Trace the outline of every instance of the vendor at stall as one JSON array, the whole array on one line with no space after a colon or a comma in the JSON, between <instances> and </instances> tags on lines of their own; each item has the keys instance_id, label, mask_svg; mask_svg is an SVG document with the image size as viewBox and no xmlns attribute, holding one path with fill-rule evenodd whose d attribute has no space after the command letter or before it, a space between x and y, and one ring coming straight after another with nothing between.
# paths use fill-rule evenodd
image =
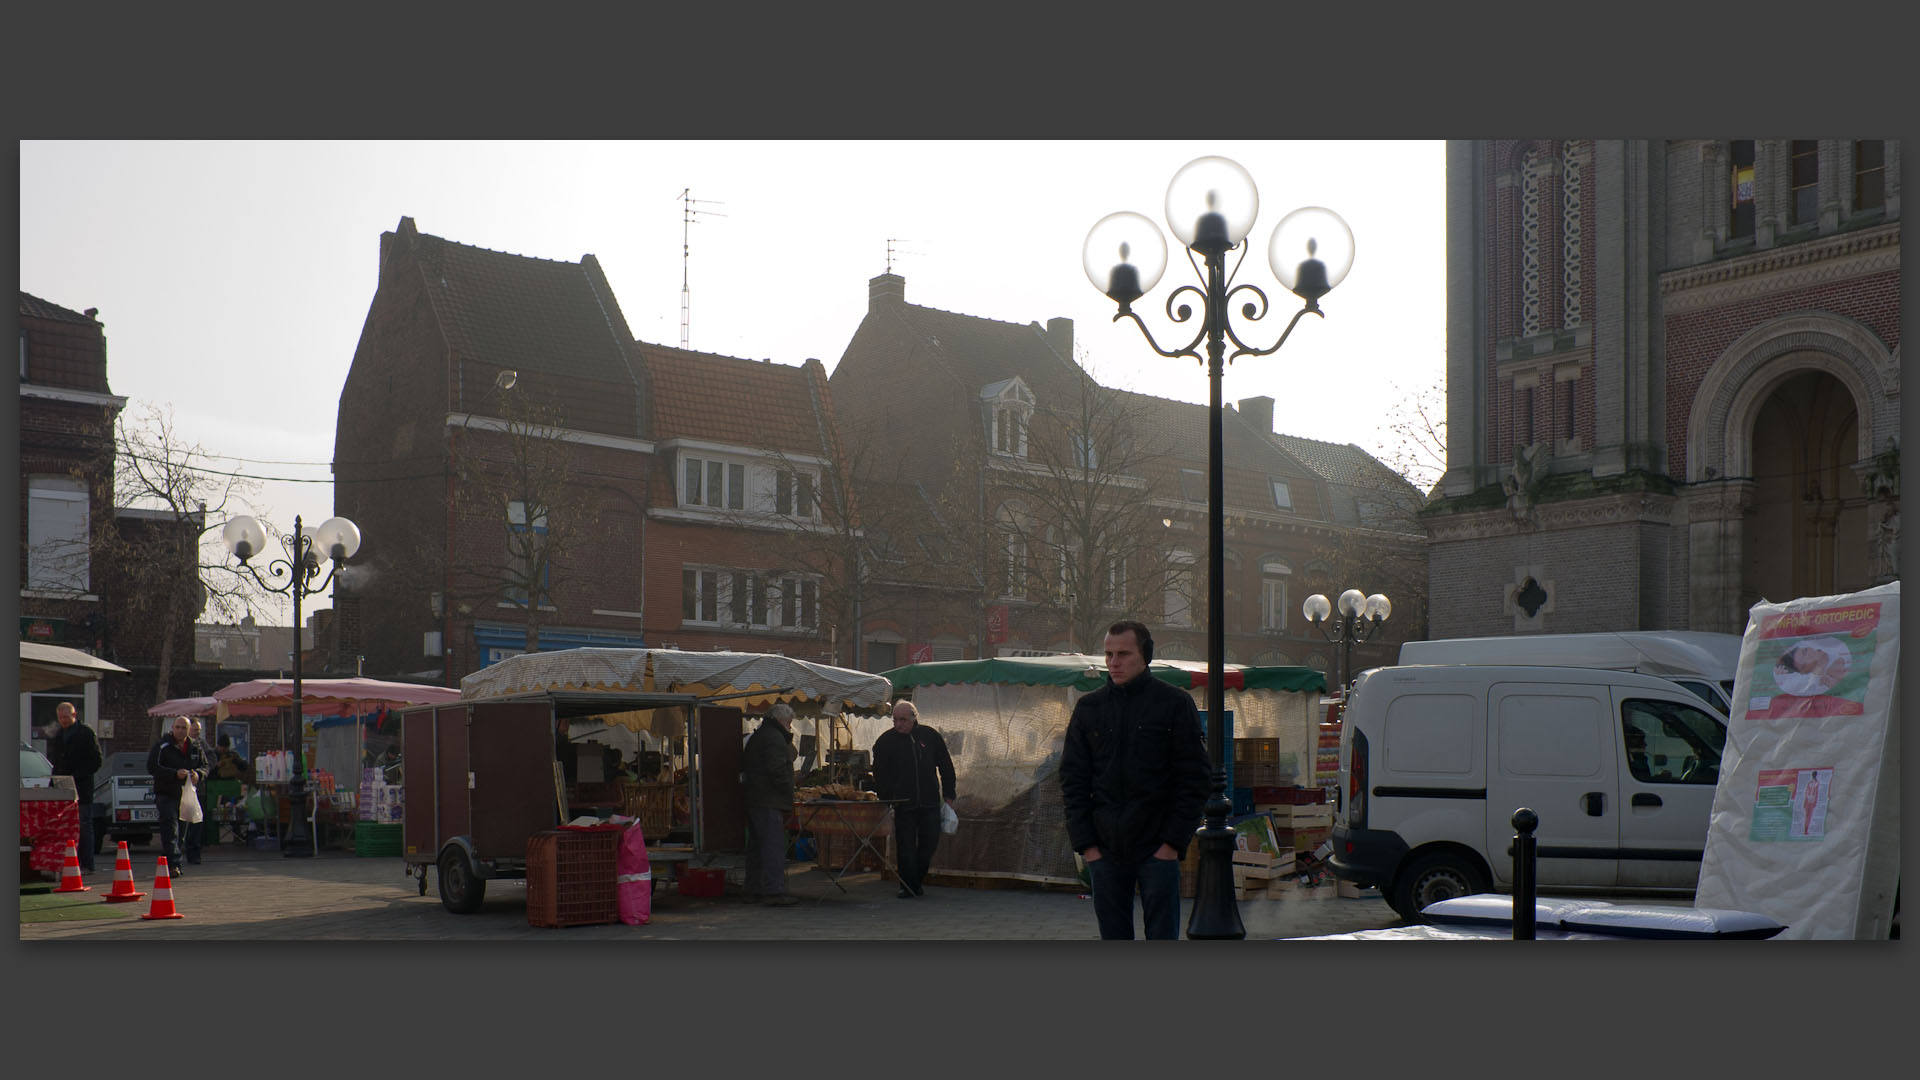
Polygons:
<instances>
[{"instance_id":1,"label":"vendor at stall","mask_svg":"<svg viewBox=\"0 0 1920 1080\"><path fill-rule=\"evenodd\" d=\"M569 735L570 721L563 716L556 719L555 756L562 766L565 782L570 785L577 782L577 747L571 741Z\"/></svg>"}]
</instances>

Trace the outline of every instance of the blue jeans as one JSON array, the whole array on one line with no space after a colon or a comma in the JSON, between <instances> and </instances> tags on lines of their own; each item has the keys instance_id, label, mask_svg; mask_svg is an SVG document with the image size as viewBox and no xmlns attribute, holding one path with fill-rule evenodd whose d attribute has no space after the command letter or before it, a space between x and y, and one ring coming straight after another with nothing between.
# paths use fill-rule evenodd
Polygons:
<instances>
[{"instance_id":1,"label":"blue jeans","mask_svg":"<svg viewBox=\"0 0 1920 1080\"><path fill-rule=\"evenodd\" d=\"M178 796L169 797L156 793L155 802L162 854L167 858L170 870L181 866L181 839L178 818Z\"/></svg>"},{"instance_id":2,"label":"blue jeans","mask_svg":"<svg viewBox=\"0 0 1920 1080\"><path fill-rule=\"evenodd\" d=\"M1087 864L1091 878L1093 901L1101 938L1109 940L1134 940L1133 899L1136 890L1140 897L1146 939L1172 940L1179 938L1180 880L1180 861L1150 858L1138 863L1127 863L1105 856Z\"/></svg>"}]
</instances>

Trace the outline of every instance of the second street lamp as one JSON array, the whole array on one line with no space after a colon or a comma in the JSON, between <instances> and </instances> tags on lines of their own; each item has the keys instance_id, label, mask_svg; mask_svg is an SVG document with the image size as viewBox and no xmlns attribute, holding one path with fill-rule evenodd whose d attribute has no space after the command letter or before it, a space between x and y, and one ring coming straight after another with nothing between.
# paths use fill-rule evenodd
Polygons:
<instances>
[{"instance_id":1,"label":"second street lamp","mask_svg":"<svg viewBox=\"0 0 1920 1080\"><path fill-rule=\"evenodd\" d=\"M268 535L256 519L243 515L229 520L222 533L224 545L263 589L291 596L293 607L292 713L294 770L287 790L293 815L283 855L289 857L313 855L314 839L309 833L305 807L305 789L301 623L302 602L305 597L326 590L340 565L355 554L361 542L358 527L345 517L332 517L313 529L302 529L301 519L296 515L292 533L279 538L290 558L274 558L267 563L266 578L250 560L263 549ZM269 584L267 578L276 580L287 577L285 584Z\"/></svg>"},{"instance_id":2,"label":"second street lamp","mask_svg":"<svg viewBox=\"0 0 1920 1080\"><path fill-rule=\"evenodd\" d=\"M1246 936L1232 888L1231 854L1235 836L1226 819L1231 810L1224 765L1224 686L1225 646L1222 374L1225 363L1244 355L1261 356L1276 353L1304 314L1324 315L1317 302L1350 270L1354 252L1353 235L1339 215L1317 206L1288 213L1273 231L1268 246L1269 265L1281 284L1305 302L1275 343L1266 349L1247 346L1228 318L1230 301L1245 293L1241 316L1256 322L1269 312L1268 297L1257 285L1231 283L1248 250L1247 237L1258 214L1258 194L1251 177L1237 162L1211 155L1190 162L1176 173L1167 191L1165 209L1168 226L1186 250L1201 285L1181 284L1165 300L1165 312L1176 325L1194 320L1192 305L1175 303L1188 292L1201 306L1196 333L1183 347L1162 348L1131 306L1156 286L1167 262L1165 239L1151 220L1132 211L1110 214L1092 227L1083 250L1083 267L1095 287L1119 305L1114 320L1131 317L1156 353L1171 358L1190 357L1207 365L1210 383L1209 473L1209 562L1207 730L1213 777L1203 827L1197 834L1200 858L1188 938L1237 939ZM1236 249L1241 253L1229 271L1225 256Z\"/></svg>"},{"instance_id":3,"label":"second street lamp","mask_svg":"<svg viewBox=\"0 0 1920 1080\"><path fill-rule=\"evenodd\" d=\"M1354 644L1362 643L1376 635L1391 613L1391 601L1383 594L1364 595L1357 589L1348 589L1339 596L1339 616L1331 620L1334 631L1327 630L1332 606L1325 595L1316 593L1308 597L1302 605L1302 614L1329 642L1339 646L1336 692L1344 697L1353 680L1351 668L1351 651Z\"/></svg>"}]
</instances>

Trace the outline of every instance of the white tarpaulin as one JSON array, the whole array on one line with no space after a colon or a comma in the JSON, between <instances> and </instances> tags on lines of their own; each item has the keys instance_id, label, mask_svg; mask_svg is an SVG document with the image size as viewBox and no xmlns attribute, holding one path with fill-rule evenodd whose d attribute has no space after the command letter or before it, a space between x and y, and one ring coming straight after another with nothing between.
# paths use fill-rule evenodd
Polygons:
<instances>
[{"instance_id":1,"label":"white tarpaulin","mask_svg":"<svg viewBox=\"0 0 1920 1080\"><path fill-rule=\"evenodd\" d=\"M1788 925L1782 939L1887 938L1899 871L1899 583L1895 582L1860 592L1753 606L1744 638L1726 745L1696 892L1696 905L1764 913Z\"/></svg>"},{"instance_id":2,"label":"white tarpaulin","mask_svg":"<svg viewBox=\"0 0 1920 1080\"><path fill-rule=\"evenodd\" d=\"M579 648L514 656L469 675L462 679L461 695L464 700L479 700L540 691L615 691L689 693L704 697L726 697L725 703L751 711L783 701L801 712L837 713L849 708L874 709L891 698L891 684L882 676L771 654L732 652L688 652L654 649Z\"/></svg>"}]
</instances>

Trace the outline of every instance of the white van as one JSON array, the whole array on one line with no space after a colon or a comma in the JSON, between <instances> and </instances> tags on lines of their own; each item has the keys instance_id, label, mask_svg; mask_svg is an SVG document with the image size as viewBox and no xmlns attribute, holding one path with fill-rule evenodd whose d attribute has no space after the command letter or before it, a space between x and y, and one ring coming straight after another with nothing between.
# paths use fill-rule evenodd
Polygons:
<instances>
[{"instance_id":1,"label":"white van","mask_svg":"<svg viewBox=\"0 0 1920 1080\"><path fill-rule=\"evenodd\" d=\"M1693 631L1622 631L1612 632L1525 635L1409 641L1401 645L1399 664L1545 665L1634 671L1671 679L1714 706L1723 716L1728 715L1743 640L1740 634Z\"/></svg>"},{"instance_id":2,"label":"white van","mask_svg":"<svg viewBox=\"0 0 1920 1080\"><path fill-rule=\"evenodd\" d=\"M1538 814L1536 881L1542 894L1613 893L1690 896L1697 882L1726 733L1723 719L1668 679L1631 672L1544 666L1392 666L1362 672L1344 708L1330 866L1336 876L1362 886L1378 886L1401 917L1414 921L1424 906L1455 896L1512 889L1512 815L1523 806Z\"/></svg>"}]
</instances>

